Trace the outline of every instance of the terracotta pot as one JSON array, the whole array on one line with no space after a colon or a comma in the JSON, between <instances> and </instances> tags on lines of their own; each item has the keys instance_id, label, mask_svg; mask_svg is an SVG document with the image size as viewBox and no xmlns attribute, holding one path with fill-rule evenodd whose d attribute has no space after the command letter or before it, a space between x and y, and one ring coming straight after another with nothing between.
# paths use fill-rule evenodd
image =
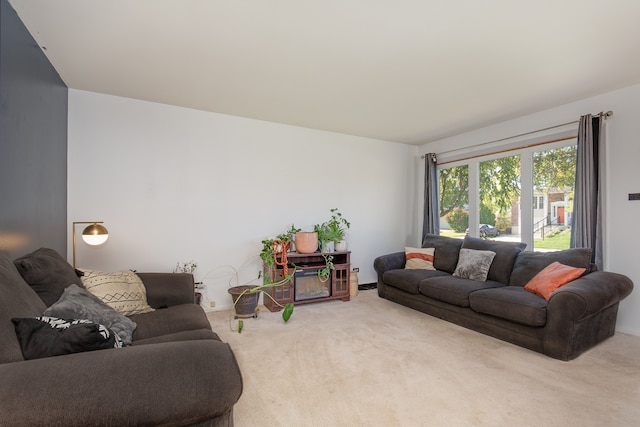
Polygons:
<instances>
[{"instance_id":1,"label":"terracotta pot","mask_svg":"<svg viewBox=\"0 0 640 427\"><path fill-rule=\"evenodd\" d=\"M295 242L296 252L304 254L313 253L317 251L318 247L318 236L316 232L298 232L295 236Z\"/></svg>"}]
</instances>

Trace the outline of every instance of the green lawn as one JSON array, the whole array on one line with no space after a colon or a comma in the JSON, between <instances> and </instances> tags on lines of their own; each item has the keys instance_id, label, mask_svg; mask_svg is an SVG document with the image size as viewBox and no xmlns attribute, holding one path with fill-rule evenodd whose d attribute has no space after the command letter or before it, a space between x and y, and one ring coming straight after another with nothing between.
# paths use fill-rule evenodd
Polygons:
<instances>
[{"instance_id":1,"label":"green lawn","mask_svg":"<svg viewBox=\"0 0 640 427\"><path fill-rule=\"evenodd\" d=\"M544 239L538 238L534 238L534 249L542 249L561 250L569 248L570 240L570 229L566 229L552 237L545 237ZM464 232L458 233L451 230L441 230L440 235L449 237L460 238L464 238L465 234Z\"/></svg>"},{"instance_id":2,"label":"green lawn","mask_svg":"<svg viewBox=\"0 0 640 427\"><path fill-rule=\"evenodd\" d=\"M440 235L448 237L459 238L464 238L465 234L464 232L459 232L459 233L452 230L440 230Z\"/></svg>"},{"instance_id":3,"label":"green lawn","mask_svg":"<svg viewBox=\"0 0 640 427\"><path fill-rule=\"evenodd\" d=\"M539 238L534 239L534 249L552 249L559 250L568 249L570 244L570 229L566 229L552 237L545 237L544 240Z\"/></svg>"}]
</instances>

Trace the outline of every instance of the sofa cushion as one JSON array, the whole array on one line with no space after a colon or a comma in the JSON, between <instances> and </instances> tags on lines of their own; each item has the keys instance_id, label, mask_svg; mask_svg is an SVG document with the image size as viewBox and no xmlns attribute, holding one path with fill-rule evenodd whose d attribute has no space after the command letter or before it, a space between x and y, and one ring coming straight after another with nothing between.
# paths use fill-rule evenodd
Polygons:
<instances>
[{"instance_id":1,"label":"sofa cushion","mask_svg":"<svg viewBox=\"0 0 640 427\"><path fill-rule=\"evenodd\" d=\"M494 241L495 240L482 239L466 236L461 247L468 249L491 251L497 253L489 270L487 278L504 284L509 284L511 274L516 258L526 247L526 243L516 242Z\"/></svg>"},{"instance_id":2,"label":"sofa cushion","mask_svg":"<svg viewBox=\"0 0 640 427\"><path fill-rule=\"evenodd\" d=\"M80 269L84 274L81 279L84 286L87 290L118 312L126 316L137 314L145 313L155 310L148 305L145 286L141 280L133 271L127 270L109 273L95 270L90 270Z\"/></svg>"},{"instance_id":3,"label":"sofa cushion","mask_svg":"<svg viewBox=\"0 0 640 427\"><path fill-rule=\"evenodd\" d=\"M412 294L418 294L420 281L426 278L445 276L449 277L450 274L437 270L411 269L397 269L395 270L390 270L383 273L383 280L386 285L399 289Z\"/></svg>"},{"instance_id":4,"label":"sofa cushion","mask_svg":"<svg viewBox=\"0 0 640 427\"><path fill-rule=\"evenodd\" d=\"M461 307L469 307L469 296L474 292L483 289L501 287L506 286L498 282L492 281L478 281L450 276L437 277L421 280L419 287L419 292L426 296L434 299Z\"/></svg>"},{"instance_id":5,"label":"sofa cushion","mask_svg":"<svg viewBox=\"0 0 640 427\"><path fill-rule=\"evenodd\" d=\"M85 319L103 325L112 330L119 335L125 345L130 345L132 340L133 331L136 327L135 323L125 316L117 312L85 289L74 284L65 289L60 299L44 311L44 316L56 317L68 319Z\"/></svg>"},{"instance_id":6,"label":"sofa cushion","mask_svg":"<svg viewBox=\"0 0 640 427\"><path fill-rule=\"evenodd\" d=\"M476 250L461 248L459 256L458 263L452 276L479 281L486 281L489 269L496 255L495 252L489 251Z\"/></svg>"},{"instance_id":7,"label":"sofa cushion","mask_svg":"<svg viewBox=\"0 0 640 427\"><path fill-rule=\"evenodd\" d=\"M211 339L221 341L218 335L210 329L197 329L193 330L177 332L144 339L134 340L132 344L134 346L153 344L168 342L190 341L195 340Z\"/></svg>"},{"instance_id":8,"label":"sofa cushion","mask_svg":"<svg viewBox=\"0 0 640 427\"><path fill-rule=\"evenodd\" d=\"M585 248L575 248L560 251L548 252L523 252L519 254L514 264L509 283L510 285L519 286L524 286L537 274L550 264L556 261L569 266L579 268L586 268L589 272L591 256L591 249Z\"/></svg>"},{"instance_id":9,"label":"sofa cushion","mask_svg":"<svg viewBox=\"0 0 640 427\"><path fill-rule=\"evenodd\" d=\"M82 282L74 268L59 254L55 250L47 248L41 248L31 253L23 256L14 261L16 267L24 279L35 291L48 307L56 302L61 296L65 288L72 284L82 286Z\"/></svg>"},{"instance_id":10,"label":"sofa cushion","mask_svg":"<svg viewBox=\"0 0 640 427\"><path fill-rule=\"evenodd\" d=\"M452 274L454 272L457 265L459 251L463 243L463 240L454 238L430 234L427 234L422 243L422 248L435 248L434 259L434 267L439 270Z\"/></svg>"},{"instance_id":11,"label":"sofa cushion","mask_svg":"<svg viewBox=\"0 0 640 427\"><path fill-rule=\"evenodd\" d=\"M118 335L104 326L83 319L69 320L43 316L32 318L13 318L12 320L15 326L16 334L20 342L24 358L28 360L47 357L112 348L121 348L123 344Z\"/></svg>"},{"instance_id":12,"label":"sofa cushion","mask_svg":"<svg viewBox=\"0 0 640 427\"><path fill-rule=\"evenodd\" d=\"M0 363L23 361L22 351L11 319L15 317L39 317L46 308L45 304L25 281L18 271L14 263L5 252L0 251Z\"/></svg>"},{"instance_id":13,"label":"sofa cushion","mask_svg":"<svg viewBox=\"0 0 640 427\"><path fill-rule=\"evenodd\" d=\"M586 272L586 268L578 268L564 265L558 262L554 262L546 267L530 280L524 287L524 289L548 300L552 292L570 282L576 279Z\"/></svg>"},{"instance_id":14,"label":"sofa cushion","mask_svg":"<svg viewBox=\"0 0 640 427\"><path fill-rule=\"evenodd\" d=\"M405 269L419 269L436 270L433 264L434 258L434 252L435 248L421 248L405 247Z\"/></svg>"},{"instance_id":15,"label":"sofa cushion","mask_svg":"<svg viewBox=\"0 0 640 427\"><path fill-rule=\"evenodd\" d=\"M153 312L142 314L133 315L129 318L135 322L137 326L133 334L133 341L143 340L186 331L192 331L200 329L206 329L210 330L211 326L204 311L199 305L193 304L182 304L156 310Z\"/></svg>"},{"instance_id":16,"label":"sofa cushion","mask_svg":"<svg viewBox=\"0 0 640 427\"><path fill-rule=\"evenodd\" d=\"M505 286L498 288L479 290L471 294L469 298L471 308L476 312L494 316L528 326L541 327L546 324L547 310L547 301L538 296L526 291L521 286Z\"/></svg>"}]
</instances>

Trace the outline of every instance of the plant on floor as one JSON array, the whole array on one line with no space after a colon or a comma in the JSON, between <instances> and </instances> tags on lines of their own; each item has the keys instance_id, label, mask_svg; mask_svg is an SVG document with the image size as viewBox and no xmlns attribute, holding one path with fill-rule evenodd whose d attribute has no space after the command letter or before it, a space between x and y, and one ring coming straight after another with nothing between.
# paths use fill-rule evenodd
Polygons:
<instances>
[{"instance_id":1,"label":"plant on floor","mask_svg":"<svg viewBox=\"0 0 640 427\"><path fill-rule=\"evenodd\" d=\"M282 280L274 282L267 281L261 285L258 285L250 288L244 289L238 297L234 299L233 312L235 311L236 304L240 301L243 296L258 293L262 293L264 297L268 297L277 305L283 309L282 314L282 318L285 323L289 321L294 309L294 303L281 304L277 301L267 292L267 288L280 286L284 285L291 280L291 275L286 275ZM238 319L237 330L238 333L242 333L244 326L243 319ZM259 273L258 279L262 276ZM234 331L233 326L230 330Z\"/></svg>"}]
</instances>

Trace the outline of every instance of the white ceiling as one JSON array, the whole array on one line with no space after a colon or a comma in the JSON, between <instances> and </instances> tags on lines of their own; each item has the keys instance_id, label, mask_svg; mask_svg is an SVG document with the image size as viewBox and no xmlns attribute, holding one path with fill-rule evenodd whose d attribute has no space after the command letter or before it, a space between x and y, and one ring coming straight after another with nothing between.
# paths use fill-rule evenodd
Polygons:
<instances>
[{"instance_id":1,"label":"white ceiling","mask_svg":"<svg viewBox=\"0 0 640 427\"><path fill-rule=\"evenodd\" d=\"M640 83L640 0L631 0L349 0L9 0L68 87L150 101L409 144L419 144L630 85Z\"/></svg>"}]
</instances>

